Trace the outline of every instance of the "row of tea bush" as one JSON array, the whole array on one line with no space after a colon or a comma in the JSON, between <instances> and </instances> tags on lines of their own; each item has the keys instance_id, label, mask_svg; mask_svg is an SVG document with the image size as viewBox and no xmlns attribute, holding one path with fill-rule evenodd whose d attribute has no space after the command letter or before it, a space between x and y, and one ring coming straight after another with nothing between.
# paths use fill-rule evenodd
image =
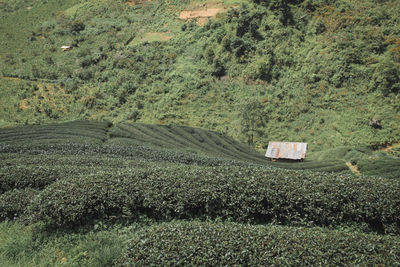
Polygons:
<instances>
[{"instance_id":1,"label":"row of tea bush","mask_svg":"<svg viewBox=\"0 0 400 267\"><path fill-rule=\"evenodd\" d=\"M376 178L356 177L345 174L333 174L304 171L293 171L260 167L237 167L233 166L203 167L179 165L154 167L145 169L118 169L58 180L45 188L32 200L24 212L29 221L48 220L58 225L79 225L95 219L117 216L132 217L142 214L161 220L218 217L242 222L329 226L330 225L355 224L367 231L375 231L383 233L400 233L400 182L393 180Z\"/></svg>"},{"instance_id":2,"label":"row of tea bush","mask_svg":"<svg viewBox=\"0 0 400 267\"><path fill-rule=\"evenodd\" d=\"M233 223L225 223L190 221L175 221L151 226L134 233L122 260L123 266L146 266L150 265L163 266L301 266L396 266L400 263L400 238L391 236L382 236L371 234L315 228L271 226L256 226Z\"/></svg>"}]
</instances>

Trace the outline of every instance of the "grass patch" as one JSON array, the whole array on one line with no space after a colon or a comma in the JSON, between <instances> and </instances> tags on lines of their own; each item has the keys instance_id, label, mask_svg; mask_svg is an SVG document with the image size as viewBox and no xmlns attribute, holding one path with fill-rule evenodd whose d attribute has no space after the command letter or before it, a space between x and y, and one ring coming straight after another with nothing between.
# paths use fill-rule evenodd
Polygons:
<instances>
[{"instance_id":1,"label":"grass patch","mask_svg":"<svg viewBox=\"0 0 400 267\"><path fill-rule=\"evenodd\" d=\"M133 46L144 43L158 42L162 42L167 41L172 38L173 38L173 34L172 34L169 32L146 32L148 33L140 34L133 39L128 45L129 46Z\"/></svg>"}]
</instances>

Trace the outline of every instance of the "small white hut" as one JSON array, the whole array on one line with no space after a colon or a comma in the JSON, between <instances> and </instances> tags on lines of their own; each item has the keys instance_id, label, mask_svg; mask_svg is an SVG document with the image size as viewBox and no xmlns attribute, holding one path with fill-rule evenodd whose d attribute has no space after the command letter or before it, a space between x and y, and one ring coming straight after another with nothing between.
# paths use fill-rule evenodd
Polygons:
<instances>
[{"instance_id":1,"label":"small white hut","mask_svg":"<svg viewBox=\"0 0 400 267\"><path fill-rule=\"evenodd\" d=\"M307 147L307 143L289 142L269 142L267 150L265 156L270 159L273 160L285 159L292 160L304 160L304 159L306 155Z\"/></svg>"}]
</instances>

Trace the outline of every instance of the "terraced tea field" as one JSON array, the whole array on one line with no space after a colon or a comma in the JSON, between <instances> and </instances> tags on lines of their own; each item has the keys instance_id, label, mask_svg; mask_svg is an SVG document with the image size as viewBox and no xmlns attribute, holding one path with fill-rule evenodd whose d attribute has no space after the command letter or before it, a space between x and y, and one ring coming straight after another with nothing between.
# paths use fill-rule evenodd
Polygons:
<instances>
[{"instance_id":1,"label":"terraced tea field","mask_svg":"<svg viewBox=\"0 0 400 267\"><path fill-rule=\"evenodd\" d=\"M116 125L110 123L80 121L57 124L0 129L0 221L0 261L10 265L94 266L193 265L281 265L380 264L394 266L400 263L400 180L353 175L342 160L320 161L316 160L299 163L279 163L267 161L262 154L219 133L188 127L121 123Z\"/></svg>"}]
</instances>

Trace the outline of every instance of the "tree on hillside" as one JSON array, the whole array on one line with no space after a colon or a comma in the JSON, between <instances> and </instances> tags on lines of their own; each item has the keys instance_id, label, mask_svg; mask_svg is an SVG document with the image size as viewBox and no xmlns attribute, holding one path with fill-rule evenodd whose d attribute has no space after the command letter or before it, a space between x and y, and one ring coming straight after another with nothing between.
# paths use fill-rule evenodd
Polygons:
<instances>
[{"instance_id":1,"label":"tree on hillside","mask_svg":"<svg viewBox=\"0 0 400 267\"><path fill-rule=\"evenodd\" d=\"M248 145L253 145L255 137L260 137L267 118L266 117L262 103L258 100L254 98L245 99L240 108L240 118L241 134L246 137Z\"/></svg>"},{"instance_id":2,"label":"tree on hillside","mask_svg":"<svg viewBox=\"0 0 400 267\"><path fill-rule=\"evenodd\" d=\"M371 80L371 86L381 92L386 96L392 93L397 94L400 90L400 64L394 62L390 57L386 56L381 58L381 61L376 65L375 70Z\"/></svg>"}]
</instances>

